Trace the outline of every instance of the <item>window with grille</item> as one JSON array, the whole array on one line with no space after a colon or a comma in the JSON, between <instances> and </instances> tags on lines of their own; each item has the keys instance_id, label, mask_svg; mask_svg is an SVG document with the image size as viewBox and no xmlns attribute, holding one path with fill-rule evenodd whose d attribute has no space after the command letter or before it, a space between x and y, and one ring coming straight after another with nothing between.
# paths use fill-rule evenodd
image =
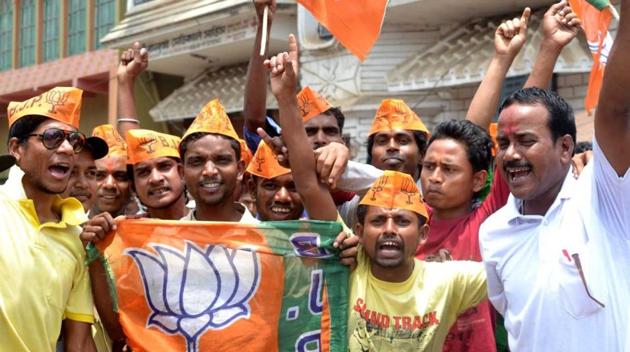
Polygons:
<instances>
[{"instance_id":1,"label":"window with grille","mask_svg":"<svg viewBox=\"0 0 630 352\"><path fill-rule=\"evenodd\" d=\"M21 3L20 15L19 34L19 66L23 67L35 64L35 45L36 15L35 0L23 0Z\"/></svg>"},{"instance_id":2,"label":"window with grille","mask_svg":"<svg viewBox=\"0 0 630 352\"><path fill-rule=\"evenodd\" d=\"M0 70L12 69L12 57L13 35L13 9L11 0L0 0Z\"/></svg>"},{"instance_id":3,"label":"window with grille","mask_svg":"<svg viewBox=\"0 0 630 352\"><path fill-rule=\"evenodd\" d=\"M43 35L42 44L43 42L43 61L50 61L59 58L59 0L44 0L44 12Z\"/></svg>"},{"instance_id":4,"label":"window with grille","mask_svg":"<svg viewBox=\"0 0 630 352\"><path fill-rule=\"evenodd\" d=\"M100 48L101 46L100 41L109 31L113 26L115 21L115 0L95 0L94 27L94 48Z\"/></svg>"},{"instance_id":5,"label":"window with grille","mask_svg":"<svg viewBox=\"0 0 630 352\"><path fill-rule=\"evenodd\" d=\"M68 29L67 38L68 36L68 55L73 55L81 53L86 50L86 0L68 0L68 12L67 10L68 19L67 23Z\"/></svg>"}]
</instances>

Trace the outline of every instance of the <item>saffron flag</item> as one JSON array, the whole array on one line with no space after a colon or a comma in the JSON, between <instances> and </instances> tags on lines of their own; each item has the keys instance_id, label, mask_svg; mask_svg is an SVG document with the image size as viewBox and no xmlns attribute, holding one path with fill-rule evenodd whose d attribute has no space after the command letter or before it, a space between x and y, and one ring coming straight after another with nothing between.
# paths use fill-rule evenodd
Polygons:
<instances>
[{"instance_id":1,"label":"saffron flag","mask_svg":"<svg viewBox=\"0 0 630 352\"><path fill-rule=\"evenodd\" d=\"M302 5L325 27L349 50L363 62L378 38L381 30L388 1L389 0L296 0Z\"/></svg>"},{"instance_id":2,"label":"saffron flag","mask_svg":"<svg viewBox=\"0 0 630 352\"><path fill-rule=\"evenodd\" d=\"M114 239L100 245L101 249L107 247L106 254L115 279L120 321L133 351L347 351L347 342L348 268L342 265L332 244L341 229L338 223L310 221L273 222L250 225L234 223L188 222L140 219L119 221Z\"/></svg>"},{"instance_id":3,"label":"saffron flag","mask_svg":"<svg viewBox=\"0 0 630 352\"><path fill-rule=\"evenodd\" d=\"M597 105L601 88L606 64L609 53L613 43L613 39L609 33L608 29L612 16L610 9L606 6L600 8L591 4L592 0L568 0L573 11L581 21L587 39L588 45L593 57L593 64L589 79L589 83L585 100L585 109L590 113ZM598 5L602 5L603 1L598 1Z\"/></svg>"}]
</instances>

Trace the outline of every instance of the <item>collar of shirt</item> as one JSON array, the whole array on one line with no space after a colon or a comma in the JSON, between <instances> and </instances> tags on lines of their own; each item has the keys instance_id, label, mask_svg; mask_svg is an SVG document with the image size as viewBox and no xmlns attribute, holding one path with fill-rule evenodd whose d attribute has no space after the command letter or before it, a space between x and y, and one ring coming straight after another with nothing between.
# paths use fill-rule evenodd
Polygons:
<instances>
[{"instance_id":1,"label":"collar of shirt","mask_svg":"<svg viewBox=\"0 0 630 352\"><path fill-rule=\"evenodd\" d=\"M560 192L544 216L536 215L524 215L520 212L523 204L523 200L517 198L512 194L510 193L506 206L508 223L510 225L516 225L520 223L534 222L538 222L542 221L555 211L566 200L571 198L574 194L575 188L577 184L577 181L573 175L572 168L570 168L563 182Z\"/></svg>"},{"instance_id":2,"label":"collar of shirt","mask_svg":"<svg viewBox=\"0 0 630 352\"><path fill-rule=\"evenodd\" d=\"M241 219L237 222L244 223L257 223L261 221L254 217L245 205L239 202L234 203L236 209L242 214ZM186 221L198 221L195 215L195 209L191 209L188 214L181 218L181 220Z\"/></svg>"},{"instance_id":3,"label":"collar of shirt","mask_svg":"<svg viewBox=\"0 0 630 352\"><path fill-rule=\"evenodd\" d=\"M13 166L9 172L9 176L5 184L0 186L1 192L5 194L7 198L18 203L25 214L29 222L34 226L39 228L46 227L64 228L68 226L76 226L81 224L87 220L87 217L80 202L76 199L72 197L65 199L56 194L53 204L53 209L61 213L61 220L58 222L48 222L40 225L33 200L27 198L22 182L24 174L18 166Z\"/></svg>"}]
</instances>

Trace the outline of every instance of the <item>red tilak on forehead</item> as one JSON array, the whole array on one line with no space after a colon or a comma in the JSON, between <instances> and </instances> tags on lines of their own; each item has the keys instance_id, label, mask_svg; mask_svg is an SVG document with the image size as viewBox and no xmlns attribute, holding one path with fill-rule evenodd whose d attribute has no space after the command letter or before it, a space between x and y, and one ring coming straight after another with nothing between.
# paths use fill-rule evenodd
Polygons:
<instances>
[{"instance_id":1,"label":"red tilak on forehead","mask_svg":"<svg viewBox=\"0 0 630 352\"><path fill-rule=\"evenodd\" d=\"M116 165L116 161L115 159L110 157L107 157L103 160L106 168L109 173L113 172L114 169Z\"/></svg>"},{"instance_id":2,"label":"red tilak on forehead","mask_svg":"<svg viewBox=\"0 0 630 352\"><path fill-rule=\"evenodd\" d=\"M517 124L511 121L508 122L501 125L503 125L501 129L502 133L507 136L508 135L514 134L518 132L518 128Z\"/></svg>"}]
</instances>

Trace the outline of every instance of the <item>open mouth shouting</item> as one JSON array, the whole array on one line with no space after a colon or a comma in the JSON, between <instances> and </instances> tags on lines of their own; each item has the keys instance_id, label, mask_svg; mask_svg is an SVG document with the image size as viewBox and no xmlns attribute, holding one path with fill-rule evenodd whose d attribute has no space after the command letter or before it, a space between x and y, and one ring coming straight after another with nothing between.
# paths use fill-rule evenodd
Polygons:
<instances>
[{"instance_id":1,"label":"open mouth shouting","mask_svg":"<svg viewBox=\"0 0 630 352\"><path fill-rule=\"evenodd\" d=\"M51 165L48 169L51 175L54 179L61 180L67 179L68 176L69 178L70 172L70 163L60 162L59 163L55 163Z\"/></svg>"},{"instance_id":2,"label":"open mouth shouting","mask_svg":"<svg viewBox=\"0 0 630 352\"><path fill-rule=\"evenodd\" d=\"M403 242L399 239L395 237L388 237L386 238L382 238L377 242L376 247L376 251L379 256L385 259L394 259L399 257L403 254L404 250L404 246Z\"/></svg>"},{"instance_id":3,"label":"open mouth shouting","mask_svg":"<svg viewBox=\"0 0 630 352\"><path fill-rule=\"evenodd\" d=\"M531 165L527 164L508 164L504 166L504 170L507 177L507 181L511 184L516 186L521 184L527 181L528 177L531 176L532 170Z\"/></svg>"}]
</instances>

